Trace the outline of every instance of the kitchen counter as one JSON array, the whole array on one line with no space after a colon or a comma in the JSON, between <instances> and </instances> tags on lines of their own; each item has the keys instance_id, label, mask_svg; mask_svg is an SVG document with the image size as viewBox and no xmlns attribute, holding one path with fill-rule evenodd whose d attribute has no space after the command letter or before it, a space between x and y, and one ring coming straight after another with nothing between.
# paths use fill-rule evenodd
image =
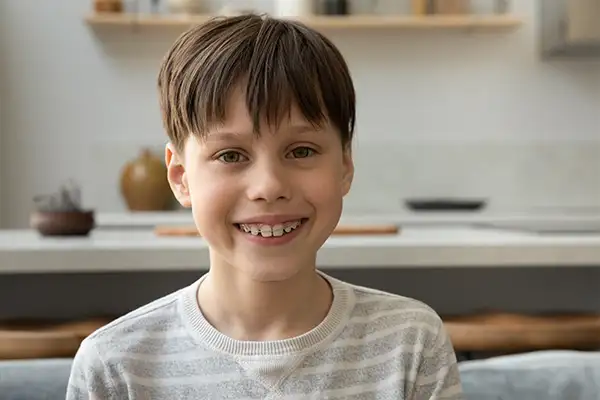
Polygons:
<instances>
[{"instance_id":1,"label":"kitchen counter","mask_svg":"<svg viewBox=\"0 0 600 400\"><path fill-rule=\"evenodd\" d=\"M561 210L554 211L542 209L541 210L505 211L461 212L408 212L376 214L343 214L340 222L355 223L397 223L403 225L462 225L476 223L548 222L566 223L595 222L600 223L600 209L585 209L578 212ZM151 229L157 225L193 225L192 213L188 210L183 211L159 212L101 212L97 214L96 219L97 226L102 229Z\"/></svg>"},{"instance_id":2,"label":"kitchen counter","mask_svg":"<svg viewBox=\"0 0 600 400\"><path fill-rule=\"evenodd\" d=\"M426 226L405 226L398 235L372 236L339 236L330 238L319 253L318 264L320 268L370 268L468 267L559 266L600 266L600 234L537 234L504 229L497 229L469 226ZM156 237L151 230L96 230L87 238L42 238L33 230L0 230L0 273L41 273L178 270L207 269L208 265L208 249L203 239L188 237Z\"/></svg>"}]
</instances>

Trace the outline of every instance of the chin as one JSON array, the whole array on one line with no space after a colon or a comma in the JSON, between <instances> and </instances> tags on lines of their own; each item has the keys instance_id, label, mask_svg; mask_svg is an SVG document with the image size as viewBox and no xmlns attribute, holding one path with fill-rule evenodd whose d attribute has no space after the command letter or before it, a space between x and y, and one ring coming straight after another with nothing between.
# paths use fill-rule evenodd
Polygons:
<instances>
[{"instance_id":1,"label":"chin","mask_svg":"<svg viewBox=\"0 0 600 400\"><path fill-rule=\"evenodd\" d=\"M278 261L271 259L269 260L257 260L253 262L249 260L239 263L237 269L245 275L249 276L252 280L262 282L280 282L289 280L310 268L314 269L314 266L310 266L310 264L295 262L291 260L282 260Z\"/></svg>"}]
</instances>

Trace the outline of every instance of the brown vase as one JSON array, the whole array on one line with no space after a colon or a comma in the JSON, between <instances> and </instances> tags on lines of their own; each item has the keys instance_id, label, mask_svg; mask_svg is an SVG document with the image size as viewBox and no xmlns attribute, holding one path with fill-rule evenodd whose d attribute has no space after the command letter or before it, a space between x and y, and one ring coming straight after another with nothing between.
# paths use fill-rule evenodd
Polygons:
<instances>
[{"instance_id":1,"label":"brown vase","mask_svg":"<svg viewBox=\"0 0 600 400\"><path fill-rule=\"evenodd\" d=\"M142 149L139 157L127 163L122 170L120 185L122 194L129 210L134 211L163 211L172 209L174 197L170 188L167 178L167 169L163 161L151 153L150 149Z\"/></svg>"}]
</instances>

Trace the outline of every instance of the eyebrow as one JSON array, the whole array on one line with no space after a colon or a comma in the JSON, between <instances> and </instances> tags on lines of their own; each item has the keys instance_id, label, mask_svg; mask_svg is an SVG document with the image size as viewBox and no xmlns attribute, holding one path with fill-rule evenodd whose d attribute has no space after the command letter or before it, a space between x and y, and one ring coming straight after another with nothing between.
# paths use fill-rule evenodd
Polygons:
<instances>
[{"instance_id":1,"label":"eyebrow","mask_svg":"<svg viewBox=\"0 0 600 400\"><path fill-rule=\"evenodd\" d=\"M243 139L249 137L257 137L254 133L247 131L236 131L225 130L221 131L216 131L205 136L208 141L219 141L238 140ZM294 135L299 134L304 134L317 132L323 129L319 127L307 124L300 124L298 125L294 125L289 128L289 132Z\"/></svg>"},{"instance_id":2,"label":"eyebrow","mask_svg":"<svg viewBox=\"0 0 600 400\"><path fill-rule=\"evenodd\" d=\"M237 140L251 135L251 133L238 132L232 131L216 131L218 132L211 133L206 135L206 140L211 141L218 141Z\"/></svg>"},{"instance_id":3,"label":"eyebrow","mask_svg":"<svg viewBox=\"0 0 600 400\"><path fill-rule=\"evenodd\" d=\"M318 132L322 130L323 128L317 125L303 124L299 124L301 125L295 125L290 128L290 133L295 134L302 134Z\"/></svg>"}]
</instances>

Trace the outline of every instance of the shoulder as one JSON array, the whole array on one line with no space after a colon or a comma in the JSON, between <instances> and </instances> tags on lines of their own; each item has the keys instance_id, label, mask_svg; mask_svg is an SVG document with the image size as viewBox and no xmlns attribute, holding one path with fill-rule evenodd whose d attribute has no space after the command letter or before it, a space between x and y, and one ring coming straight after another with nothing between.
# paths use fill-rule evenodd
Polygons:
<instances>
[{"instance_id":1,"label":"shoulder","mask_svg":"<svg viewBox=\"0 0 600 400\"><path fill-rule=\"evenodd\" d=\"M442 319L438 313L430 306L422 301L409 297L391 293L376 289L334 280L335 285L352 293L353 302L344 330L338 340L338 345L345 344L350 345L360 343L362 346L393 349L403 355L411 354L410 361L415 362L442 352L452 354L453 350Z\"/></svg>"},{"instance_id":2,"label":"shoulder","mask_svg":"<svg viewBox=\"0 0 600 400\"><path fill-rule=\"evenodd\" d=\"M109 343L113 345L117 342L125 342L129 339L140 338L160 334L173 329L182 329L182 324L179 315L179 300L184 288L151 302L125 314L95 331L85 339L89 343L98 346Z\"/></svg>"},{"instance_id":3,"label":"shoulder","mask_svg":"<svg viewBox=\"0 0 600 400\"><path fill-rule=\"evenodd\" d=\"M67 395L67 400L88 398L88 393L93 393L100 398L108 398L122 390L122 372L130 364L139 358L146 359L167 350L167 346L173 345L171 340L183 336L185 332L179 314L179 300L185 288L151 302L128 313L116 319L92 333L83 340L73 360Z\"/></svg>"},{"instance_id":4,"label":"shoulder","mask_svg":"<svg viewBox=\"0 0 600 400\"><path fill-rule=\"evenodd\" d=\"M79 355L82 359L89 360L94 356L102 359L101 364L107 367L132 353L147 355L156 353L167 344L167 339L181 338L188 334L180 314L180 299L186 289L184 288L160 298L127 313L98 329L83 340L78 351Z\"/></svg>"},{"instance_id":5,"label":"shoulder","mask_svg":"<svg viewBox=\"0 0 600 400\"><path fill-rule=\"evenodd\" d=\"M366 287L342 283L349 286L353 291L355 300L353 309L345 330L339 339L340 345L354 346L359 343L365 347L365 354L376 354L384 350L398 362L397 367L404 371L405 375L411 377L410 381L405 382L407 397L416 400L438 398L453 400L464 400L455 352L441 317L432 307L419 300Z\"/></svg>"},{"instance_id":6,"label":"shoulder","mask_svg":"<svg viewBox=\"0 0 600 400\"><path fill-rule=\"evenodd\" d=\"M347 283L342 283L350 288L354 294L355 301L350 319L350 323L367 323L372 327L379 329L389 329L395 327L404 331L408 329L414 329L436 335L443 327L442 319L432 307L424 302L413 298L376 289Z\"/></svg>"}]
</instances>

